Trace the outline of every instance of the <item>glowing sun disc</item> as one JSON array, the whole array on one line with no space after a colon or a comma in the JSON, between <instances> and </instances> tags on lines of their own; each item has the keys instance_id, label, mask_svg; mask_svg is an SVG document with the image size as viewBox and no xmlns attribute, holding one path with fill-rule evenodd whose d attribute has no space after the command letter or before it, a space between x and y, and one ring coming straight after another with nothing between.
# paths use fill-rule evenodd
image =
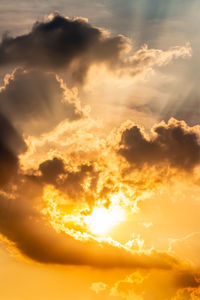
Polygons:
<instances>
[{"instance_id":1,"label":"glowing sun disc","mask_svg":"<svg viewBox=\"0 0 200 300\"><path fill-rule=\"evenodd\" d=\"M95 207L90 215L86 216L85 218L85 222L87 225L89 229L93 234L102 235L109 231L111 228L119 223L124 220L124 211L119 207L117 206L111 209L107 209L104 207Z\"/></svg>"}]
</instances>

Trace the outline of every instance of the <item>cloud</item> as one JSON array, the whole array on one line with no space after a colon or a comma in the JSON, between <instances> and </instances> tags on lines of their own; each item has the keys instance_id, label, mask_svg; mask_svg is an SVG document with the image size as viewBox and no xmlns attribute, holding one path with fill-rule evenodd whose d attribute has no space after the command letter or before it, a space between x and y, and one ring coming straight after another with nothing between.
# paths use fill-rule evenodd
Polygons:
<instances>
[{"instance_id":1,"label":"cloud","mask_svg":"<svg viewBox=\"0 0 200 300\"><path fill-rule=\"evenodd\" d=\"M195 294L199 294L199 287L200 283L199 278L199 274L194 272L189 269L176 270L162 271L156 270L144 272L135 272L131 274L124 279L120 280L113 285L110 289L109 295L111 296L111 300L113 296L120 297L127 300L131 300L135 299L140 300L157 300L164 299L175 300L179 299L183 300L194 299L189 297L190 295ZM185 296L187 291L187 297L183 297L185 292ZM179 298L180 294L182 297Z\"/></svg>"},{"instance_id":2,"label":"cloud","mask_svg":"<svg viewBox=\"0 0 200 300\"><path fill-rule=\"evenodd\" d=\"M55 183L58 176L65 173L64 163L63 160L56 157L55 157L51 160L47 160L43 162L39 165L39 170L41 171L42 175L42 180L44 180L44 182L51 183Z\"/></svg>"},{"instance_id":3,"label":"cloud","mask_svg":"<svg viewBox=\"0 0 200 300\"><path fill-rule=\"evenodd\" d=\"M41 162L38 169L36 172L40 171L41 175L31 175L31 178L44 185L50 184L55 186L58 189L69 196L73 201L76 200L87 199L88 204L92 200L94 201L98 181L99 173L95 168L93 164L91 163L79 165L74 169L70 166L61 158L53 157L54 158Z\"/></svg>"},{"instance_id":4,"label":"cloud","mask_svg":"<svg viewBox=\"0 0 200 300\"><path fill-rule=\"evenodd\" d=\"M166 65L174 58L191 56L191 49L190 45L172 48L166 51L155 49L149 49L146 45L134 54L130 53L131 48L131 44L129 39L122 35L111 37L104 29L95 27L91 25L84 18L76 18L72 19L64 17L58 14L55 14L45 22L36 22L33 27L31 32L14 38L4 34L0 47L0 66L14 65L41 69L51 71L66 71L68 82L79 83L83 83L86 77L88 71L91 66L97 64L104 64L110 69L114 71L118 74L127 74L134 76L155 65L160 66ZM123 56L129 52L128 57Z\"/></svg>"},{"instance_id":5,"label":"cloud","mask_svg":"<svg viewBox=\"0 0 200 300\"><path fill-rule=\"evenodd\" d=\"M101 282L94 282L93 284L92 282L91 289L97 293L98 295L98 293L103 291L106 290L107 286L105 283Z\"/></svg>"},{"instance_id":6,"label":"cloud","mask_svg":"<svg viewBox=\"0 0 200 300\"><path fill-rule=\"evenodd\" d=\"M132 76L145 72L145 71L150 69L154 66L162 67L168 64L174 59L176 59L180 57L184 58L189 57L192 55L192 50L190 45L186 43L186 45L181 47L179 46L173 47L166 51L165 51L158 49L149 49L147 45L142 46L139 50L132 55L128 56L128 58L123 60L121 60L121 64L119 65L121 68L121 72L128 73Z\"/></svg>"},{"instance_id":7,"label":"cloud","mask_svg":"<svg viewBox=\"0 0 200 300\"><path fill-rule=\"evenodd\" d=\"M9 182L11 176L16 176L16 174L18 167L18 155L26 150L26 145L23 139L17 132L10 122L4 116L0 114L0 133L1 131L0 140L0 166L1 170L0 177L0 187L8 182Z\"/></svg>"},{"instance_id":8,"label":"cloud","mask_svg":"<svg viewBox=\"0 0 200 300\"><path fill-rule=\"evenodd\" d=\"M166 162L170 167L185 170L187 171L192 169L200 163L199 127L190 127L183 121L178 121L172 118L167 124L164 121L152 128L153 134L151 138L146 137L141 128L136 125L128 127L122 132L120 144L120 148L117 152L121 155L128 161L133 168L141 168L146 165L151 166L161 165Z\"/></svg>"},{"instance_id":9,"label":"cloud","mask_svg":"<svg viewBox=\"0 0 200 300\"><path fill-rule=\"evenodd\" d=\"M112 37L102 29L90 25L86 20L79 18L69 19L56 14L45 22L37 22L33 27L31 32L14 38L5 35L0 45L0 66L13 65L27 67L27 71L18 67L12 74L5 77L4 85L0 90L0 128L2 132L0 140L0 166L3 171L0 177L0 186L9 183L0 193L0 232L22 255L35 261L48 264L85 265L102 268L110 268L171 270L180 267L180 261L168 253L154 250L144 251L140 249L135 251L113 240L100 239L88 233L90 231L80 224L72 223L71 227L62 221L68 216L66 199L79 210L79 204L86 203L88 212L97 199L100 204L109 206L114 192L128 191L124 197L114 199L133 211L134 201L139 195L135 187L131 190L134 183L121 177L118 167L121 161L109 143L101 132L97 137L96 130L92 132L89 118L84 125L85 111L81 108L75 89L69 90L55 72L66 72L69 81L82 83L92 65L103 64L118 75L135 76L154 66L164 66L175 58L191 56L191 49L189 45L172 48L166 51L144 47L132 54L129 40L120 35ZM146 165L151 166L164 163L179 169L190 170L200 163L199 127L191 128L185 123L172 119L167 124L163 122L155 126L151 137L147 138L139 126L124 127L117 153L126 159L132 167L139 169ZM44 150L45 159L40 157L32 170L26 167L22 170L17 157L26 150L23 134L28 142L32 139L27 135L40 135L33 140ZM43 196L49 185L63 196L62 203L53 203L50 192L51 204L60 208L52 211L52 218L43 212L48 209ZM179 278L176 285L188 287L184 282L188 282L190 287L196 286L196 281L187 275ZM103 287L96 285L95 290ZM70 123L79 123L73 127ZM78 232L76 225L80 227Z\"/></svg>"},{"instance_id":10,"label":"cloud","mask_svg":"<svg viewBox=\"0 0 200 300\"><path fill-rule=\"evenodd\" d=\"M15 126L22 132L33 134L43 133L52 129L59 123L65 119L70 121L77 120L83 117L84 113L80 106L79 101L73 91L69 90L58 76L52 73L47 73L37 70L26 71L22 69L16 69L12 74L5 77L5 84L0 91L0 112L5 115L8 119L12 121Z\"/></svg>"},{"instance_id":11,"label":"cloud","mask_svg":"<svg viewBox=\"0 0 200 300\"><path fill-rule=\"evenodd\" d=\"M103 268L112 268L117 267L121 268L162 269L172 269L180 265L180 262L174 257L165 252L161 252L153 250L148 252L128 250L121 246L105 241L100 242L92 236L85 238L71 235L63 230L57 230L52 225L49 219L42 212L44 205L42 198L43 188L48 184L54 185L59 190L69 195L73 199L89 201L88 195L93 194L98 180L98 170L92 162L83 164L76 163L76 169L66 163L67 157L64 159L55 156L42 161L36 169L36 174L30 169L23 175L18 174L10 183L11 188L0 194L0 232L4 236L11 242L14 248L19 250L21 254L38 262L52 264L63 264L86 265ZM197 128L190 128L183 122L179 122L175 120L171 120L168 124L162 123L155 126L154 130L155 136L152 143L156 144L155 148L162 145L172 147L177 139L178 143L177 149L183 149L179 145L183 138L190 142L190 149L195 149L197 137ZM134 142L139 140L138 144L143 146L150 143L141 132L138 126L137 131L136 140L134 134ZM127 143L133 147L132 138L132 130L130 136L123 133L130 129L126 129L122 134L121 143L127 146ZM5 144L9 146L10 139L7 141L8 136L15 137L15 131L11 125L5 125L10 128L5 136ZM16 161L15 165L17 169L17 155L23 152L24 148L19 148L25 143L19 139L20 142L16 142ZM105 182L108 178L109 169L107 174L103 174ZM60 217L62 227L63 225L61 215ZM165 142L169 140L169 145ZM186 149L186 154L190 151ZM96 165L100 162L96 160ZM135 134L135 127L133 131ZM89 190L90 194L86 191Z\"/></svg>"},{"instance_id":12,"label":"cloud","mask_svg":"<svg viewBox=\"0 0 200 300\"><path fill-rule=\"evenodd\" d=\"M76 265L86 265L101 268L113 268L117 267L131 269L137 268L148 269L156 268L161 269L170 269L179 265L179 261L171 255L153 250L147 253L143 252L131 251L120 246L104 241L99 242L94 238L90 237L86 238L80 238L70 235L63 231L56 231L50 224L48 219L41 212L41 208L45 206L41 202L42 190L41 185L29 179L22 177L14 180L18 188L14 193L0 193L0 233L9 240L13 248L19 250L24 256L41 263L53 264ZM36 209L40 206L40 210Z\"/></svg>"},{"instance_id":13,"label":"cloud","mask_svg":"<svg viewBox=\"0 0 200 300\"><path fill-rule=\"evenodd\" d=\"M63 17L56 13L51 19L46 22L36 22L33 27L30 33L14 38L5 35L0 45L0 66L12 64L22 65L26 67L37 67L49 70L57 70L70 67L71 64L74 64L74 70L73 77L78 81L82 81L90 64L94 62L108 62L109 64L113 64L117 61L119 56L127 47L127 40L121 35L112 38L108 37L102 29L91 26L85 19L79 18L70 19Z\"/></svg>"},{"instance_id":14,"label":"cloud","mask_svg":"<svg viewBox=\"0 0 200 300\"><path fill-rule=\"evenodd\" d=\"M200 288L184 288L186 289L182 289L178 290L178 291L176 295L172 300L198 300L200 296Z\"/></svg>"}]
</instances>

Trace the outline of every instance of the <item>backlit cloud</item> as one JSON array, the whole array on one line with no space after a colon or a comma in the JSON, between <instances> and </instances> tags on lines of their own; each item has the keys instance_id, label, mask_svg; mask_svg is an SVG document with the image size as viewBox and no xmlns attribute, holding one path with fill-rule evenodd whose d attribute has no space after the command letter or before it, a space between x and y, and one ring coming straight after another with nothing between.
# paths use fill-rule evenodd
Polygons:
<instances>
[{"instance_id":1,"label":"backlit cloud","mask_svg":"<svg viewBox=\"0 0 200 300\"><path fill-rule=\"evenodd\" d=\"M102 297L132 300L197 300L200 293L199 261L197 257L199 229L200 149L200 125L190 126L198 119L177 112L183 112L183 108L169 101L166 91L171 88L171 76L164 74L164 69L170 70L172 64L184 65L192 55L191 45L187 42L152 49L146 45L136 47L136 43L122 34L114 34L101 27L91 25L87 19L80 17L68 18L56 12L34 24L30 31L13 37L5 33L0 44L0 69L6 74L0 89L0 236L11 251L37 268L39 262L44 268L72 268L82 270L85 265L99 274L114 272L110 279L99 278L87 283L90 294L87 299ZM198 100L186 104L190 115L195 109L198 117ZM120 3L119 9L124 9ZM121 275L117 278L120 269Z\"/></svg>"}]
</instances>

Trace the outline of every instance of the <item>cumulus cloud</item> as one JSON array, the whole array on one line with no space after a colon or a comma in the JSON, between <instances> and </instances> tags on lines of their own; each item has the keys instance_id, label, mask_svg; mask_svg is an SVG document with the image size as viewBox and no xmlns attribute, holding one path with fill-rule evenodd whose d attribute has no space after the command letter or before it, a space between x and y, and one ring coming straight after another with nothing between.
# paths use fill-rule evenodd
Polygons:
<instances>
[{"instance_id":1,"label":"cumulus cloud","mask_svg":"<svg viewBox=\"0 0 200 300\"><path fill-rule=\"evenodd\" d=\"M128 127L122 132L120 144L120 148L117 152L121 155L135 168L141 168L146 165L150 166L159 165L163 163L168 163L172 168L176 168L184 170L191 170L200 163L200 154L199 131L199 127L188 127L184 121L178 121L174 119L170 119L168 123L162 122L159 124L154 126L152 130L153 134L151 138L146 137L141 128L136 125Z\"/></svg>"},{"instance_id":2,"label":"cumulus cloud","mask_svg":"<svg viewBox=\"0 0 200 300\"><path fill-rule=\"evenodd\" d=\"M93 198L94 201L94 195L96 191L99 173L95 168L93 164L91 163L79 165L74 169L68 165L62 158L54 157L53 158L45 161L41 162L37 171L36 172L40 171L41 175L31 175L32 179L44 184L49 184L53 185L60 190L69 196L72 200L83 199L87 199L88 204Z\"/></svg>"},{"instance_id":3,"label":"cumulus cloud","mask_svg":"<svg viewBox=\"0 0 200 300\"><path fill-rule=\"evenodd\" d=\"M42 67L49 70L57 70L69 67L73 62L74 66L74 72L73 76L78 80L82 80L91 62L108 62L109 64L113 64L117 61L120 54L126 49L127 45L126 39L122 36L117 36L112 38L107 36L103 30L92 26L84 19L80 18L70 19L57 14L55 16L46 22L36 22L33 27L30 33L14 38L5 35L0 45L0 65L15 64L19 64L30 67Z\"/></svg>"},{"instance_id":4,"label":"cumulus cloud","mask_svg":"<svg viewBox=\"0 0 200 300\"><path fill-rule=\"evenodd\" d=\"M82 165L76 166L76 169L70 169L66 161L59 157L54 157L45 161L41 162L36 172L32 171L32 175L19 175L10 183L18 187L16 191L6 189L6 193L1 194L0 209L0 230L3 235L7 237L22 254L32 259L43 263L62 264L88 265L97 267L108 268L119 267L123 268L160 269L166 270L180 267L181 265L177 259L166 252L160 252L155 250L147 251L136 251L126 249L118 244L114 244L104 241L100 242L91 236L85 239L74 236L61 229L57 230L51 225L47 215L43 215L42 210L44 207L42 200L43 187L49 184L68 195L74 200L78 198L79 201L84 198L89 202L87 190L89 185L89 191L93 194L93 186L95 189L98 178L98 173L93 164ZM155 126L157 134L164 131L164 138L159 137L158 141L164 141L169 140L173 144L173 128L178 128L178 136L175 129L175 142L177 137L184 137L184 133L197 138L195 129L185 128L186 124L173 120L168 125L163 123ZM86 180L90 180L86 190L84 186ZM123 141L130 141L122 138ZM141 139L141 131L139 137ZM62 201L66 201L64 197ZM62 225L62 219L60 221Z\"/></svg>"},{"instance_id":5,"label":"cumulus cloud","mask_svg":"<svg viewBox=\"0 0 200 300\"><path fill-rule=\"evenodd\" d=\"M16 69L12 74L5 77L5 84L0 91L0 112L6 116L22 132L32 134L36 134L51 130L60 122L66 118L70 121L77 120L83 117L84 113L80 106L77 96L70 90L64 84L54 73L46 73L42 71L34 70L26 71L22 69Z\"/></svg>"},{"instance_id":6,"label":"cumulus cloud","mask_svg":"<svg viewBox=\"0 0 200 300\"><path fill-rule=\"evenodd\" d=\"M115 191L119 192L124 189L127 193L125 197L114 200L128 207L139 194L131 190L134 183L121 177L118 167L121 161L115 151L110 147L109 140L91 131L91 119L84 124L85 113L80 104L75 91L68 89L64 83L54 72L67 72L69 81L82 83L92 65L103 64L119 75L124 74L135 76L154 66L162 66L168 64L174 58L191 56L190 46L172 48L167 51L149 49L145 46L134 53L131 52L130 42L122 35L112 37L102 29L91 25L85 20L80 18L68 19L57 14L44 22L37 22L29 33L13 38L5 35L0 44L0 66L12 65L26 67L27 71L18 67L12 74L5 77L4 85L0 90L0 163L1 172L0 183L3 187L0 193L0 233L7 238L8 242L23 255L38 262L50 264L86 265L103 268L147 269L172 270L181 266L180 261L167 252L153 250L143 251L135 251L113 240L99 239L88 232L82 224L73 224L66 229L63 219L67 216L66 199L77 208L84 201L88 208L80 213L87 214L91 207L98 202L108 207L111 202L110 197ZM118 151L134 168L139 169L146 165L151 166L168 162L169 167L190 170L200 163L199 127L191 128L184 123L172 119L167 123L157 124L153 129L152 136L147 138L139 126L126 127L122 133ZM17 157L27 149L22 135L25 134L27 142L31 139L28 135L39 135L35 145L44 148L43 158L37 159L37 165L31 169L27 166L22 170ZM191 274L178 277L176 286L191 288L196 287L197 283ZM62 203L53 203L50 187L62 195ZM44 190L49 188L50 203L43 203ZM52 207L61 206L61 211L54 209L50 217L44 210ZM106 287L99 284L93 287L96 291ZM79 123L71 128L70 123ZM40 135L51 130L51 134ZM61 148L66 150L61 153ZM140 279L135 283L140 284ZM79 226L79 232L75 226Z\"/></svg>"},{"instance_id":7,"label":"cumulus cloud","mask_svg":"<svg viewBox=\"0 0 200 300\"><path fill-rule=\"evenodd\" d=\"M76 167L74 168L68 164L66 158L58 157L55 156L41 162L36 170L27 170L27 174L15 176L15 179L11 181L11 186L18 186L16 191L6 189L6 193L1 193L0 209L1 213L0 230L3 235L7 237L21 253L30 258L43 263L72 264L88 265L106 268L112 267L135 268L150 269L154 268L161 269L169 269L180 266L179 261L174 257L166 253L153 250L148 252L127 250L118 245L111 244L108 242L99 242L94 238L90 237L82 240L71 235L63 230L56 230L50 223L49 217L42 214L42 210L44 206L42 199L43 188L47 185L51 184L59 191L69 196L73 200L85 201L90 202L92 196L94 197L97 189L102 192L101 188L109 179L109 170L104 174L105 168L101 170L101 185L97 187L99 171L93 163L81 164L76 163ZM184 123L172 119L168 124L162 123L155 126L152 138L148 139L138 126L133 126L129 128L125 128L122 133L119 153L125 157L130 163L139 168L146 163L151 165L157 163L162 163L163 160L169 162L172 167L183 168L187 170L193 168L199 161L196 157L194 162L194 154L191 159L191 153L199 152L198 135L199 127L191 128ZM113 174L109 181L112 189L112 179L119 181L121 180L119 174ZM111 189L104 190L104 199ZM172 150L179 154L180 162L177 157ZM187 165L183 164L187 156ZM19 148L17 154L24 150ZM62 225L62 219L60 221Z\"/></svg>"},{"instance_id":8,"label":"cumulus cloud","mask_svg":"<svg viewBox=\"0 0 200 300\"><path fill-rule=\"evenodd\" d=\"M65 173L64 163L63 160L56 157L55 156L52 160L48 160L41 163L39 167L40 172L41 170L42 176L42 180L44 180L44 182L51 183L55 183L58 176Z\"/></svg>"},{"instance_id":9,"label":"cumulus cloud","mask_svg":"<svg viewBox=\"0 0 200 300\"><path fill-rule=\"evenodd\" d=\"M54 14L50 19L45 22L36 22L33 27L31 32L14 38L4 34L0 47L0 66L13 65L38 68L53 71L60 71L65 70L68 74L68 78L77 83L82 83L85 79L87 72L92 65L97 64L106 64L108 68L114 70L121 75L124 72L134 76L155 65L160 66L165 65L175 58L191 56L191 49L190 45L172 48L166 51L155 49L149 49L145 46L134 54L130 53L131 48L130 41L122 35L111 37L104 29L95 27L89 24L85 19L79 18L69 19L58 14ZM130 52L127 58L122 55Z\"/></svg>"}]
</instances>

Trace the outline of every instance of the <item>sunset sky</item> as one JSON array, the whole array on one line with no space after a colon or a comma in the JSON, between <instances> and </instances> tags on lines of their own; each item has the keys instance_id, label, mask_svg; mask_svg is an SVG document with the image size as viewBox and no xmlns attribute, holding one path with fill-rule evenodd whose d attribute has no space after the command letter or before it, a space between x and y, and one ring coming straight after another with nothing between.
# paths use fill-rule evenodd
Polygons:
<instances>
[{"instance_id":1,"label":"sunset sky","mask_svg":"<svg viewBox=\"0 0 200 300\"><path fill-rule=\"evenodd\" d=\"M199 73L200 69L200 38L198 34L200 21L200 0L57 0L0 0L0 229L0 300L196 300L200 299L200 95Z\"/></svg>"}]
</instances>

